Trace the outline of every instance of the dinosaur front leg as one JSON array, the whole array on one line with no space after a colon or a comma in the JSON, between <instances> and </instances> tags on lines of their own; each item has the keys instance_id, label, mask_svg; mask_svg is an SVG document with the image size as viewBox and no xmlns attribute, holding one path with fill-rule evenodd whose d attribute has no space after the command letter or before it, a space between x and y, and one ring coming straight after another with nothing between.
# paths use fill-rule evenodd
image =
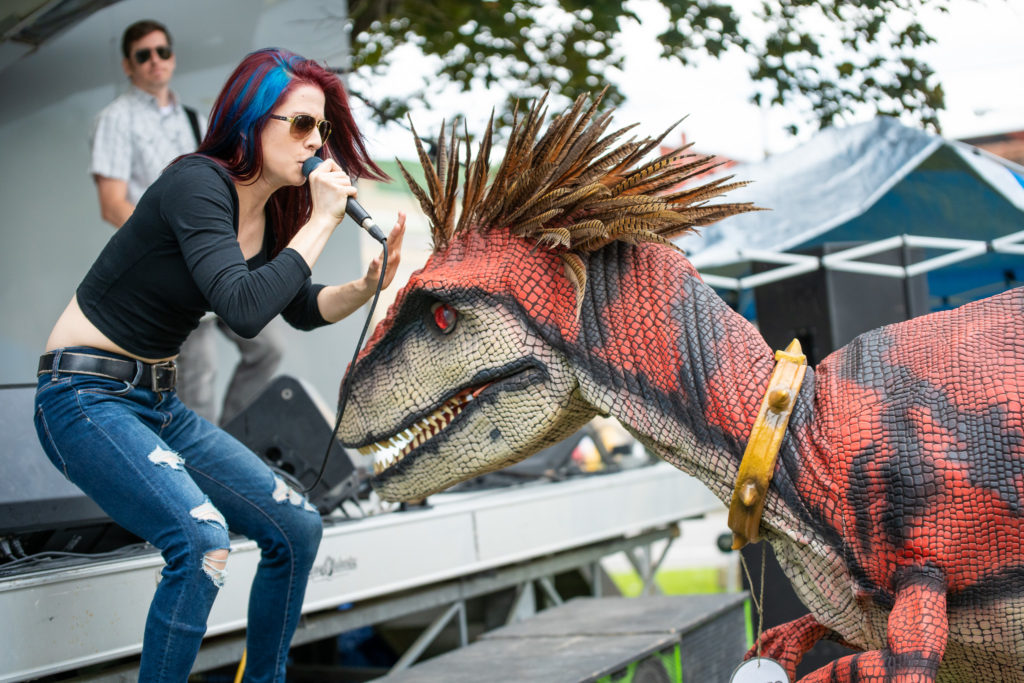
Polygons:
<instances>
[{"instance_id":1,"label":"dinosaur front leg","mask_svg":"<svg viewBox=\"0 0 1024 683\"><path fill-rule=\"evenodd\" d=\"M895 602L887 622L887 648L843 657L801 679L800 683L824 683L829 682L856 683L930 683L934 681L946 646L948 631L946 608L946 586L944 578L933 569L916 569L905 572L897 583Z\"/></svg>"},{"instance_id":2,"label":"dinosaur front leg","mask_svg":"<svg viewBox=\"0 0 1024 683\"><path fill-rule=\"evenodd\" d=\"M806 653L811 650L818 641L828 634L829 630L818 622L813 615L808 614L795 620L770 628L761 635L759 642L761 656L769 657L779 662L786 670L791 680L795 678L795 670ZM745 660L758 654L758 642L746 653Z\"/></svg>"}]
</instances>

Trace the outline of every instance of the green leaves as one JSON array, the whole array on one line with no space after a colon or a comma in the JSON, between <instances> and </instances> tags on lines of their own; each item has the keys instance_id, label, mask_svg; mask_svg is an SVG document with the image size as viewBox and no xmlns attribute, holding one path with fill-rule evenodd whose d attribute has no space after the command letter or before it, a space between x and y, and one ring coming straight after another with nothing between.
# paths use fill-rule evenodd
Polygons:
<instances>
[{"instance_id":1,"label":"green leaves","mask_svg":"<svg viewBox=\"0 0 1024 683\"><path fill-rule=\"evenodd\" d=\"M657 37L663 58L691 66L700 58L715 58L735 49L752 57L751 77L764 85L751 99L804 111L804 126L825 127L851 112L872 108L877 113L910 116L938 130L937 112L944 107L943 91L930 67L919 60L915 51L933 40L916 18L924 7L945 10L947 0L767 0L757 5L709 0L659 0L668 17L665 29ZM373 75L388 71L393 53L400 45L411 44L440 61L437 83L451 83L466 91L476 87L499 87L511 94L505 110L497 112L497 128L508 128L515 99L529 99L549 90L555 100L568 101L609 86L601 106L607 108L622 102L622 94L608 78L609 71L623 66L625 47L620 44L622 27L641 18L622 0L352 0L351 4L353 67L370 84L365 91L353 85L353 94L369 103L380 123L402 118L413 105L431 105L428 83L399 100L376 99L372 91Z\"/></svg>"}]
</instances>

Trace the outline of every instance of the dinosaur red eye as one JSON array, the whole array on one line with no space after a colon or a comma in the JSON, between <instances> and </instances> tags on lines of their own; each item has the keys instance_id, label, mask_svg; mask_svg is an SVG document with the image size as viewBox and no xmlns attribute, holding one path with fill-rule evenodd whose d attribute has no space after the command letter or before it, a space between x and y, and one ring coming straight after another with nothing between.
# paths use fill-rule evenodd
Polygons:
<instances>
[{"instance_id":1,"label":"dinosaur red eye","mask_svg":"<svg viewBox=\"0 0 1024 683\"><path fill-rule=\"evenodd\" d=\"M440 332L447 334L450 333L454 328L457 318L457 314L454 308L447 304L442 302L437 302L432 305L431 310L434 322Z\"/></svg>"}]
</instances>

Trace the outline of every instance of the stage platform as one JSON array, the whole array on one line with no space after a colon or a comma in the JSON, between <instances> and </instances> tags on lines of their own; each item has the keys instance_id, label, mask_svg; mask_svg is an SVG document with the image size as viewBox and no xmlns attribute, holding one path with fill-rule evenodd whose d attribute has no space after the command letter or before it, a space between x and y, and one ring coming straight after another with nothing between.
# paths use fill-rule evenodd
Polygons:
<instances>
[{"instance_id":1,"label":"stage platform","mask_svg":"<svg viewBox=\"0 0 1024 683\"><path fill-rule=\"evenodd\" d=\"M359 519L329 518L304 604L305 621L296 635L296 644L517 584L571 568L591 565L606 555L673 537L679 522L720 508L720 504L703 485L663 462L620 472L473 492L440 494L429 499L430 507L388 512ZM77 680L132 680L133 658L140 650L145 615L163 563L158 553L149 548L130 558L84 560L50 569L44 565L13 575L0 577L0 643L0 682L17 681L127 658L118 669L81 677ZM211 613L208 636L195 670L211 669L240 657L248 593L260 554L254 543L242 538L233 544L228 566L230 575Z\"/></svg>"},{"instance_id":2,"label":"stage platform","mask_svg":"<svg viewBox=\"0 0 1024 683\"><path fill-rule=\"evenodd\" d=\"M376 680L382 683L479 683L483 681L528 681L532 683L587 683L624 680L660 681L666 683L697 681L727 681L747 649L744 607L746 594L641 597L577 598L518 623L486 633L474 644L439 656L400 672Z\"/></svg>"}]
</instances>

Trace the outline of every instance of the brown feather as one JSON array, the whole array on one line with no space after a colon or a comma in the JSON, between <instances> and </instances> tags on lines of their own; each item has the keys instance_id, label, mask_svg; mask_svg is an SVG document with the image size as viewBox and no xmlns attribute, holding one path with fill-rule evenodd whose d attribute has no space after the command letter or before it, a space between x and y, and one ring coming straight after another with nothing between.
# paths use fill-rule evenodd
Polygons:
<instances>
[{"instance_id":1,"label":"brown feather","mask_svg":"<svg viewBox=\"0 0 1024 683\"><path fill-rule=\"evenodd\" d=\"M565 274L573 287L576 301L575 314L578 319L584 298L587 280L586 266L581 257L577 254L573 252L567 252L560 255L564 265Z\"/></svg>"},{"instance_id":2,"label":"brown feather","mask_svg":"<svg viewBox=\"0 0 1024 683\"><path fill-rule=\"evenodd\" d=\"M686 152L690 145L644 162L674 125L656 138L623 139L634 125L608 132L612 112L597 113L601 98L578 97L564 113L554 117L541 133L547 113L547 94L523 113L516 108L505 154L491 177L489 157L493 142L493 114L474 158L467 143L465 154L461 214L455 223L455 201L459 191L460 140L455 126L438 136L438 159L431 162L417 133L413 130L420 162L424 169L426 189L420 187L400 165L402 173L431 223L434 247L441 248L463 231L503 229L536 241L538 247L557 251L564 262L580 303L587 276L582 256L615 240L669 244L669 239L721 218L757 209L748 203L706 204L710 200L744 184L722 179L682 189L682 184L720 164L712 158Z\"/></svg>"}]
</instances>

